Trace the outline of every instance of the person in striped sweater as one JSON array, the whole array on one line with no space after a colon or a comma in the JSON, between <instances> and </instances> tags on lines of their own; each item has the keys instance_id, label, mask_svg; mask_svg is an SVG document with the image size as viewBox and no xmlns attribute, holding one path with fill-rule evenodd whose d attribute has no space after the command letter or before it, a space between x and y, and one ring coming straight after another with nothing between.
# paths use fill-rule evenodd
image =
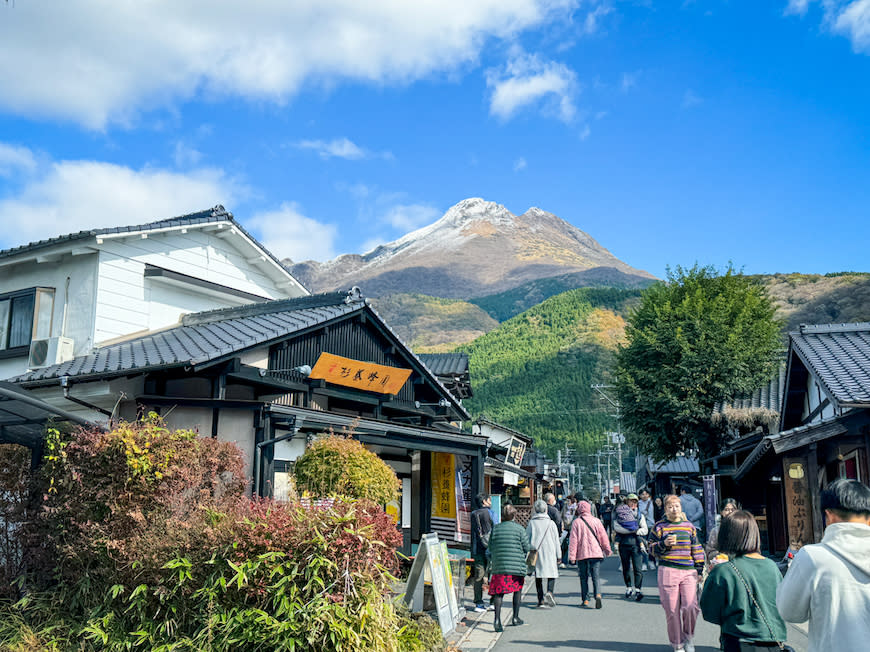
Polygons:
<instances>
[{"instance_id":1,"label":"person in striped sweater","mask_svg":"<svg viewBox=\"0 0 870 652\"><path fill-rule=\"evenodd\" d=\"M694 526L686 519L678 496L669 495L664 500L665 515L649 532L650 552L658 561L658 587L661 603L665 611L669 641L676 652L694 652L694 630L700 610L698 600L698 582L705 563L705 555Z\"/></svg>"}]
</instances>

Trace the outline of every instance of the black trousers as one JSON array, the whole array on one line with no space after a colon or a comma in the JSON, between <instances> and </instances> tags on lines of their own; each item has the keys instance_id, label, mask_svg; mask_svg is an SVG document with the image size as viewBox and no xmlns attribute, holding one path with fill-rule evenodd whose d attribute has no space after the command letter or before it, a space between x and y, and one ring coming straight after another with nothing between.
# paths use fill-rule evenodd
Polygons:
<instances>
[{"instance_id":1,"label":"black trousers","mask_svg":"<svg viewBox=\"0 0 870 652\"><path fill-rule=\"evenodd\" d=\"M642 557L639 541L636 536L623 542L619 542L618 549L621 562L624 581L626 587L631 587L633 578L635 588L639 590L642 588L643 578L641 569Z\"/></svg>"},{"instance_id":2,"label":"black trousers","mask_svg":"<svg viewBox=\"0 0 870 652\"><path fill-rule=\"evenodd\" d=\"M544 595L543 584L543 578L535 578L536 590L537 592L538 604L542 604ZM553 593L555 586L555 578L547 578L547 593Z\"/></svg>"}]
</instances>

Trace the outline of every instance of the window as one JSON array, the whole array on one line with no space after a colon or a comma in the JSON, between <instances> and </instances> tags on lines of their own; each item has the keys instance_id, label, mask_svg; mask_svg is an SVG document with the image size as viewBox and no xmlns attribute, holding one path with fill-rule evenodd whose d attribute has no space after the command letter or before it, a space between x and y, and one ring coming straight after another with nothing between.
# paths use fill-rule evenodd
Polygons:
<instances>
[{"instance_id":1,"label":"window","mask_svg":"<svg viewBox=\"0 0 870 652\"><path fill-rule=\"evenodd\" d=\"M24 354L33 339L44 339L51 336L54 301L54 288L32 288L0 295L0 352L16 355Z\"/></svg>"}]
</instances>

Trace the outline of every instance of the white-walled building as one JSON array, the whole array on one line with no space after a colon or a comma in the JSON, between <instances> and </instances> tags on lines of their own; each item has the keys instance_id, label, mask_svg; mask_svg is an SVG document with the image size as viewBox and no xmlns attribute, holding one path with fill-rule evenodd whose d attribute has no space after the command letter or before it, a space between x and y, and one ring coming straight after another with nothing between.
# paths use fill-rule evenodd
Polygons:
<instances>
[{"instance_id":1,"label":"white-walled building","mask_svg":"<svg viewBox=\"0 0 870 652\"><path fill-rule=\"evenodd\" d=\"M305 288L221 206L209 210L137 226L105 228L83 231L0 251L0 378L7 378L86 354L118 338L177 325L182 314L307 295Z\"/></svg>"}]
</instances>

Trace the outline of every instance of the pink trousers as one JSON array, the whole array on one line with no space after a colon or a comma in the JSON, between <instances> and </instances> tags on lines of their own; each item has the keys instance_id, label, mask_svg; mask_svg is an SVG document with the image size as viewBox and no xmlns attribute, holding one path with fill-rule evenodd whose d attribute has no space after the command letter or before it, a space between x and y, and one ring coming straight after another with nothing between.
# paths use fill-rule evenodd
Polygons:
<instances>
[{"instance_id":1,"label":"pink trousers","mask_svg":"<svg viewBox=\"0 0 870 652\"><path fill-rule=\"evenodd\" d=\"M661 604L665 611L669 641L674 648L680 647L688 640L693 639L696 622L700 611L697 592L698 582L698 574L694 569L684 570L659 565L657 580Z\"/></svg>"}]
</instances>

